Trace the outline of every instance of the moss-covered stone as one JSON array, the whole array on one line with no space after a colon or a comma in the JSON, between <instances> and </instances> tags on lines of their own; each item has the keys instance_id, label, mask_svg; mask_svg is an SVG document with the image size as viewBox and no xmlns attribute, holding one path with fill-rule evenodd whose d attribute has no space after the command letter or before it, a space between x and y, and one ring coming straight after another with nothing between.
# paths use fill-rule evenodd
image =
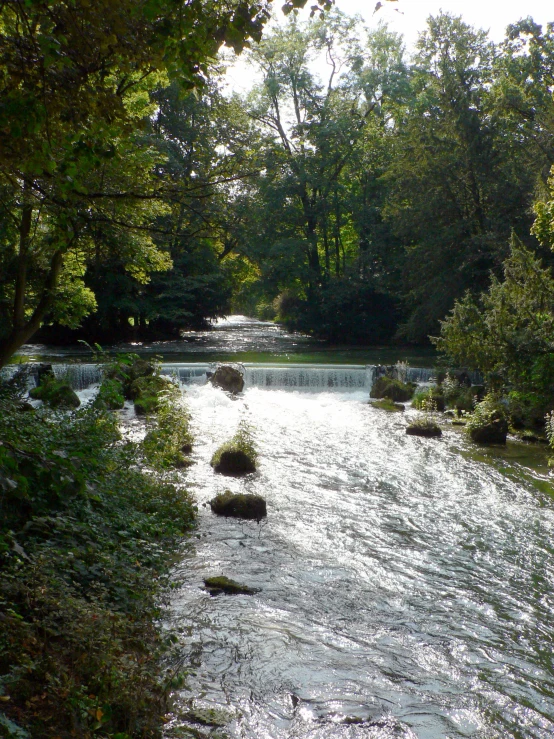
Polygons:
<instances>
[{"instance_id":1,"label":"moss-covered stone","mask_svg":"<svg viewBox=\"0 0 554 739\"><path fill-rule=\"evenodd\" d=\"M442 436L442 432L439 426L434 421L427 419L420 421L416 421L406 427L406 433L409 435L414 435L429 438L436 438Z\"/></svg>"},{"instance_id":2,"label":"moss-covered stone","mask_svg":"<svg viewBox=\"0 0 554 739\"><path fill-rule=\"evenodd\" d=\"M370 397L378 399L385 398L395 402L405 402L411 399L417 386L413 383L404 383L398 380L385 376L380 376L373 384L370 393Z\"/></svg>"},{"instance_id":3,"label":"moss-covered stone","mask_svg":"<svg viewBox=\"0 0 554 739\"><path fill-rule=\"evenodd\" d=\"M508 423L506 410L501 401L493 394L486 396L484 400L476 405L473 413L468 419L466 430L472 440L477 443L485 445L496 444L505 445L508 432Z\"/></svg>"},{"instance_id":4,"label":"moss-covered stone","mask_svg":"<svg viewBox=\"0 0 554 739\"><path fill-rule=\"evenodd\" d=\"M220 593L222 592L228 594L243 594L252 595L259 591L237 582L224 576L216 576L203 579L207 589L213 594Z\"/></svg>"},{"instance_id":5,"label":"moss-covered stone","mask_svg":"<svg viewBox=\"0 0 554 739\"><path fill-rule=\"evenodd\" d=\"M210 501L211 510L216 514L221 516L241 518L260 521L263 518L267 516L267 508L265 500L260 496L252 494L235 494L228 490L223 493L219 494Z\"/></svg>"},{"instance_id":6,"label":"moss-covered stone","mask_svg":"<svg viewBox=\"0 0 554 739\"><path fill-rule=\"evenodd\" d=\"M176 387L168 378L158 375L151 375L136 378L131 384L129 388L129 398L133 400L140 398L157 395L157 394L165 391L169 392Z\"/></svg>"},{"instance_id":7,"label":"moss-covered stone","mask_svg":"<svg viewBox=\"0 0 554 739\"><path fill-rule=\"evenodd\" d=\"M250 473L256 471L257 455L254 445L250 428L242 421L234 437L216 450L210 462L215 471L219 473L231 476L238 476Z\"/></svg>"},{"instance_id":8,"label":"moss-covered stone","mask_svg":"<svg viewBox=\"0 0 554 739\"><path fill-rule=\"evenodd\" d=\"M375 400L370 403L373 407L387 411L392 412L401 412L405 410L405 406L402 404L393 402L393 401L387 398L383 398L385 399Z\"/></svg>"},{"instance_id":9,"label":"moss-covered stone","mask_svg":"<svg viewBox=\"0 0 554 739\"><path fill-rule=\"evenodd\" d=\"M39 386L31 390L29 394L31 398L40 400L54 408L67 409L72 409L80 406L80 401L76 393L70 386L68 382L63 380L58 380L52 375L48 374L43 377L43 380Z\"/></svg>"}]
</instances>

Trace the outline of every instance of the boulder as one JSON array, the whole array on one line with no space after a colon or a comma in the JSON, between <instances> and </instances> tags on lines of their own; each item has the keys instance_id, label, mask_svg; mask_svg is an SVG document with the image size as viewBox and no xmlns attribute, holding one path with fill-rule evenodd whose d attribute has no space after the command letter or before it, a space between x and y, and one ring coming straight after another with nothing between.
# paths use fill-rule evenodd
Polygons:
<instances>
[{"instance_id":1,"label":"boulder","mask_svg":"<svg viewBox=\"0 0 554 739\"><path fill-rule=\"evenodd\" d=\"M233 365L219 365L209 380L213 386L218 387L227 392L234 394L242 392L244 385L244 379L243 374L239 368Z\"/></svg>"},{"instance_id":2,"label":"boulder","mask_svg":"<svg viewBox=\"0 0 554 739\"><path fill-rule=\"evenodd\" d=\"M489 423L470 428L469 433L470 437L474 442L485 445L496 444L505 445L508 431L508 424L505 418L500 416L492 419Z\"/></svg>"},{"instance_id":3,"label":"boulder","mask_svg":"<svg viewBox=\"0 0 554 739\"><path fill-rule=\"evenodd\" d=\"M224 576L215 576L215 577L204 578L204 583L209 592L213 595L221 593L232 594L245 594L250 595L255 594L258 590L237 582Z\"/></svg>"},{"instance_id":4,"label":"boulder","mask_svg":"<svg viewBox=\"0 0 554 739\"><path fill-rule=\"evenodd\" d=\"M378 399L387 398L394 402L406 402L412 398L416 385L413 383L404 383L386 376L381 376L374 381L370 393L370 397Z\"/></svg>"},{"instance_id":5,"label":"boulder","mask_svg":"<svg viewBox=\"0 0 554 739\"><path fill-rule=\"evenodd\" d=\"M434 438L442 436L442 432L439 426L432 422L427 423L413 423L406 428L406 433L409 435L414 435L429 438Z\"/></svg>"},{"instance_id":6,"label":"boulder","mask_svg":"<svg viewBox=\"0 0 554 739\"><path fill-rule=\"evenodd\" d=\"M223 493L219 494L210 501L211 510L216 514L221 516L241 518L260 521L263 518L267 516L267 508L265 500L260 496L252 494L234 494L228 490Z\"/></svg>"},{"instance_id":7,"label":"boulder","mask_svg":"<svg viewBox=\"0 0 554 739\"><path fill-rule=\"evenodd\" d=\"M256 471L256 467L255 460L243 450L236 448L228 448L219 452L216 460L212 460L212 465L216 473L232 476L238 476L250 473Z\"/></svg>"}]
</instances>

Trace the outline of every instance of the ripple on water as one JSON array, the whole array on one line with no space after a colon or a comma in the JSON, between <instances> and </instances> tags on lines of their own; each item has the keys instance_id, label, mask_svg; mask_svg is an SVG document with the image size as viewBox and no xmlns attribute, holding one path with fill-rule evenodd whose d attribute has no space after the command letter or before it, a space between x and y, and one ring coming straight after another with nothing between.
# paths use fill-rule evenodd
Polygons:
<instances>
[{"instance_id":1,"label":"ripple on water","mask_svg":"<svg viewBox=\"0 0 554 739\"><path fill-rule=\"evenodd\" d=\"M183 706L192 698L233 709L236 718L227 726L230 736L251 739L279 737L311 739L374 737L411 739L551 737L554 731L554 679L552 673L553 602L552 533L554 522L552 506L527 478L514 480L489 464L468 457L466 441L455 431L447 431L440 441L406 436L404 417L370 408L363 393L308 394L250 389L237 401L208 386L187 393L196 433L195 464L188 474L189 486L202 504L224 489L259 493L268 500L268 519L262 526L219 518L200 506L199 540L178 569L184 583L172 601L172 618L183 631L182 650L195 669L179 699ZM231 435L243 416L253 424L260 455L260 472L241 480L215 476L208 463L215 448ZM221 572L263 590L255 596L211 597L201 589L203 577Z\"/></svg>"}]
</instances>

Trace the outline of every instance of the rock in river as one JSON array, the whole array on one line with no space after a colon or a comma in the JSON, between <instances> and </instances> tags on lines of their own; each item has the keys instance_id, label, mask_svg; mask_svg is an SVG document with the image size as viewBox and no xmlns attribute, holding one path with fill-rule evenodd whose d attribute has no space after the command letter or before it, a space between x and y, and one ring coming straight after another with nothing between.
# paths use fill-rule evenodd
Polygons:
<instances>
[{"instance_id":1,"label":"rock in river","mask_svg":"<svg viewBox=\"0 0 554 739\"><path fill-rule=\"evenodd\" d=\"M252 494L234 494L228 490L223 493L219 494L210 501L210 506L213 512L218 515L255 520L259 521L267 515L267 509L265 500L260 496Z\"/></svg>"}]
</instances>

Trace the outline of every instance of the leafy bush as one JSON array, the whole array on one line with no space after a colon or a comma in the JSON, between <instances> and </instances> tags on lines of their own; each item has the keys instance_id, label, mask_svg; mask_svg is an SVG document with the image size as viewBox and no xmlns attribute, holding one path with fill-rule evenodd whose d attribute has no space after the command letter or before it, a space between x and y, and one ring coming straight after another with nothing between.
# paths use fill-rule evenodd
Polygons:
<instances>
[{"instance_id":1,"label":"leafy bush","mask_svg":"<svg viewBox=\"0 0 554 739\"><path fill-rule=\"evenodd\" d=\"M477 403L472 414L468 419L465 430L473 440L479 443L497 443L501 444L505 443L508 430L508 419L506 409L497 395L490 393L481 402Z\"/></svg>"},{"instance_id":2,"label":"leafy bush","mask_svg":"<svg viewBox=\"0 0 554 739\"><path fill-rule=\"evenodd\" d=\"M166 397L161 401L157 416L157 427L148 432L143 442L144 453L147 462L157 469L165 469L177 466L185 466L190 462L186 455L192 450L193 438L190 428L190 414L183 401L175 401Z\"/></svg>"},{"instance_id":3,"label":"leafy bush","mask_svg":"<svg viewBox=\"0 0 554 739\"><path fill-rule=\"evenodd\" d=\"M433 401L436 410L440 411L444 411L446 406L445 398L441 388L437 387L433 387L425 390L421 390L416 392L413 397L412 402L413 407L419 410L424 410L429 401Z\"/></svg>"},{"instance_id":4,"label":"leafy bush","mask_svg":"<svg viewBox=\"0 0 554 739\"><path fill-rule=\"evenodd\" d=\"M194 523L194 509L187 493L140 470L138 445L122 443L115 418L104 410L90 407L62 414L43 406L34 413L20 413L17 395L0 394L0 569L0 608L4 618L0 648L0 692L11 697L2 707L9 719L26 728L33 737L74 736L90 739L94 736L158 737L172 674L161 669L161 659L170 647L171 635L163 636L155 626L160 616L159 596L167 578L170 555L180 538Z\"/></svg>"},{"instance_id":5,"label":"leafy bush","mask_svg":"<svg viewBox=\"0 0 554 739\"><path fill-rule=\"evenodd\" d=\"M93 402L94 407L107 410L115 410L123 408L125 402L123 385L120 381L113 379L105 378L101 384L97 395Z\"/></svg>"}]
</instances>

